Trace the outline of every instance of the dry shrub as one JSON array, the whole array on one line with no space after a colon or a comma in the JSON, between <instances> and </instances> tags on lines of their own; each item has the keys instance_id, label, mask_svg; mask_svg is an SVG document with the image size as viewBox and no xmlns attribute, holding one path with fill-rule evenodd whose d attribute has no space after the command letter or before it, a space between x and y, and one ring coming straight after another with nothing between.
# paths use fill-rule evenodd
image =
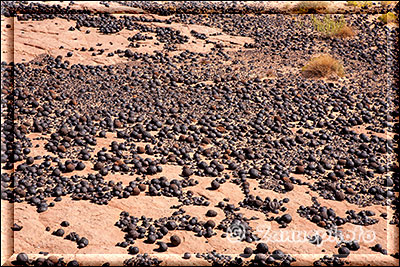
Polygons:
<instances>
[{"instance_id":1,"label":"dry shrub","mask_svg":"<svg viewBox=\"0 0 400 267\"><path fill-rule=\"evenodd\" d=\"M329 4L328 2L320 1L300 1L293 7L292 11L295 13L303 14L308 13L323 13L327 8Z\"/></svg>"},{"instance_id":2,"label":"dry shrub","mask_svg":"<svg viewBox=\"0 0 400 267\"><path fill-rule=\"evenodd\" d=\"M266 77L276 77L276 72L274 70L270 69L268 69L265 74L266 74Z\"/></svg>"},{"instance_id":3,"label":"dry shrub","mask_svg":"<svg viewBox=\"0 0 400 267\"><path fill-rule=\"evenodd\" d=\"M302 68L302 73L305 78L322 78L330 76L333 74L337 74L339 76L343 76L344 74L344 70L342 64L337 60L331 56L329 55L320 55L322 56L315 57L306 65Z\"/></svg>"},{"instance_id":4,"label":"dry shrub","mask_svg":"<svg viewBox=\"0 0 400 267\"><path fill-rule=\"evenodd\" d=\"M350 26L345 25L339 29L335 34L334 36L336 37L347 38L353 37L355 34L353 30Z\"/></svg>"},{"instance_id":5,"label":"dry shrub","mask_svg":"<svg viewBox=\"0 0 400 267\"><path fill-rule=\"evenodd\" d=\"M204 65L209 64L212 62L210 60L202 59L200 60L200 64Z\"/></svg>"}]
</instances>

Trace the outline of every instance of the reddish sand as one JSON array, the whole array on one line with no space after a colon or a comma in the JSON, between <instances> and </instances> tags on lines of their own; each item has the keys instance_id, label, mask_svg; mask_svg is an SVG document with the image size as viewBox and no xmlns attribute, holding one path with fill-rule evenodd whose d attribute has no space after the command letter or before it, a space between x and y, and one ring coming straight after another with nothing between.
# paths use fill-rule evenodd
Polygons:
<instances>
[{"instance_id":1,"label":"reddish sand","mask_svg":"<svg viewBox=\"0 0 400 267\"><path fill-rule=\"evenodd\" d=\"M114 199L106 206L95 205L87 201L73 201L68 195L44 213L37 213L36 208L26 203L11 204L5 201L1 201L2 264L8 264L16 257L16 253L23 252L30 254L31 259L40 256L38 252L44 251L56 256L63 256L66 260L75 258L82 264L98 265L107 261L115 265L121 264L122 259L130 258L125 248L117 247L115 243L124 241L124 233L114 225L119 219L119 214L123 211L127 211L132 215L158 218L171 215L175 210L169 208L180 203L176 198L146 196L142 193L138 196L125 199ZM127 49L129 44L127 37L134 35L138 31L129 31L125 29L116 34L104 35L90 28L91 33L85 34L86 28L68 32L69 27L75 25L74 21L58 19L39 21L19 21L15 19L2 17L1 26L1 61L27 62L42 54L59 55L65 56L69 51L75 53L68 60L73 64L77 63L90 64L114 64L128 61L123 57L107 57L107 53L119 49ZM251 221L250 225L255 229L262 226L270 228L269 236L282 230L284 234L293 231L303 231L309 234L322 229L306 219L301 217L296 211L300 205L312 205L311 197L315 196L322 205L333 207L339 216L346 216L345 211L351 209L358 211L367 209L376 212L375 218L379 218L379 223L370 226L362 227L363 232L373 231L377 238L371 243L360 240L361 249L352 253L346 260L353 265L377 264L398 266L399 261L391 256L372 251L369 247L377 243L387 245L388 255L398 251L398 228L379 216L386 211L390 219L392 210L383 206L372 206L363 208L344 202L324 200L305 186L295 186L294 190L284 195L257 188L257 183L252 180L251 192L263 198L268 197L281 199L285 197L291 198L286 206L294 221L285 229L280 229L278 223L265 221L265 215L260 212L242 209L246 217L257 216L259 220ZM162 265L200 265L209 264L203 259L197 259L194 254L190 260L182 260L183 253L187 251L205 253L215 250L220 253L238 255L250 244L244 242L238 243L230 242L225 238L221 238L222 231L216 229L217 236L208 239L204 237L195 237L193 232L181 231L176 232L183 240L180 246L168 249L167 253L156 253L153 246L140 241L136 243L142 253L154 254L163 261ZM219 213L214 219L217 224L225 217L222 211L214 206L226 196L236 206L244 197L238 186L231 183L225 183L216 191L205 190L214 178L192 177L199 181L198 185L189 188L198 196L205 196L211 203L210 207L194 206L184 206L187 215L196 216L201 220L207 220L206 211L212 208ZM187 50L207 53L213 45L192 37L190 33L192 29L204 34L217 33L223 34L210 37L211 41L222 42L234 49L242 47L244 43L252 43L252 38L231 36L218 29L204 26L194 25L152 23L158 26L166 26L178 29L185 35L190 36L189 42L178 46L179 51ZM298 260L293 265L304 265L309 264L323 256L337 253L336 240L316 246L308 242L268 242L269 250L279 249L290 254ZM51 234L63 220L68 220L71 225L65 229L67 234L73 231L89 239L90 244L82 249L78 249L75 243ZM171 165L163 165L163 172L154 177L165 176L169 179L179 178L182 167ZM141 48L129 48L135 51L152 53L163 46L154 44L154 39L140 42ZM31 156L52 154L43 149L44 140L33 140L34 145L39 144L40 148L32 150ZM126 184L136 177L125 175L110 175L106 178ZM108 147L117 135L109 133L106 139L98 139L97 150L104 146ZM143 11L123 7L113 3L112 8L117 12L141 13ZM341 229L345 234L354 231L359 235L361 227L348 223ZM92 51L81 52L80 47L105 49L103 55L91 56ZM78 8L105 8L98 5L84 2L74 7ZM10 228L14 222L24 227L21 231L12 232ZM70 173L82 175L92 172L92 166L88 163L85 171ZM48 232L44 231L47 226L52 229ZM12 28L6 28L5 24L11 24ZM30 134L32 139L39 134ZM305 177L297 176L305 181ZM357 129L361 132L366 129ZM95 45L101 43L100 47Z\"/></svg>"}]
</instances>

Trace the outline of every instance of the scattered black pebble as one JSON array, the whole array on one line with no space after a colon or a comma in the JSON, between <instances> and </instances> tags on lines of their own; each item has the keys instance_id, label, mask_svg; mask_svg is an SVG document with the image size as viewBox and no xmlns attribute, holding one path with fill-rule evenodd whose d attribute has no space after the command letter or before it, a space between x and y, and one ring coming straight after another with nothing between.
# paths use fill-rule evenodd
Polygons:
<instances>
[{"instance_id":1,"label":"scattered black pebble","mask_svg":"<svg viewBox=\"0 0 400 267\"><path fill-rule=\"evenodd\" d=\"M14 231L18 231L22 230L23 226L17 225L19 224L14 223L14 225L10 228Z\"/></svg>"}]
</instances>

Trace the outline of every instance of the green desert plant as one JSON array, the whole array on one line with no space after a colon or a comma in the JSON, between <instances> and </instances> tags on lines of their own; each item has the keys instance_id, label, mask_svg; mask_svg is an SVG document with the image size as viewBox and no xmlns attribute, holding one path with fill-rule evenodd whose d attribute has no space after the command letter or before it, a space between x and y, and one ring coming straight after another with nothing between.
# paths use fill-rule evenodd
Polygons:
<instances>
[{"instance_id":1,"label":"green desert plant","mask_svg":"<svg viewBox=\"0 0 400 267\"><path fill-rule=\"evenodd\" d=\"M312 13L320 13L324 12L327 8L329 4L328 2L320 1L300 1L293 7L292 11L295 13L301 14Z\"/></svg>"},{"instance_id":2,"label":"green desert plant","mask_svg":"<svg viewBox=\"0 0 400 267\"><path fill-rule=\"evenodd\" d=\"M321 19L317 18L316 16L312 15L312 23L314 30L320 32L327 37L339 37L346 38L354 36L354 32L351 27L347 25L342 14L338 21L330 16L326 15Z\"/></svg>"},{"instance_id":3,"label":"green desert plant","mask_svg":"<svg viewBox=\"0 0 400 267\"><path fill-rule=\"evenodd\" d=\"M344 75L344 69L342 64L337 60L330 55L326 54L322 55L312 58L309 63L302 68L302 73L305 78L322 78L327 77L333 74L336 74L341 77Z\"/></svg>"},{"instance_id":4,"label":"green desert plant","mask_svg":"<svg viewBox=\"0 0 400 267\"><path fill-rule=\"evenodd\" d=\"M388 12L388 13L380 15L378 18L379 20L385 24L396 21L397 17L393 12Z\"/></svg>"}]
</instances>

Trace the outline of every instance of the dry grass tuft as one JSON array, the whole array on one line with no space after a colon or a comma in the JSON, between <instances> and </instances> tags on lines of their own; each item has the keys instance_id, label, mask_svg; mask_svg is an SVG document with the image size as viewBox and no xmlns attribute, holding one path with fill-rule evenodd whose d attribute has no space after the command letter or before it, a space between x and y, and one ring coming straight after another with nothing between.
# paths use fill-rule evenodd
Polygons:
<instances>
[{"instance_id":1,"label":"dry grass tuft","mask_svg":"<svg viewBox=\"0 0 400 267\"><path fill-rule=\"evenodd\" d=\"M270 78L275 77L276 77L276 72L272 69L268 69L265 74L267 78L268 77L272 77Z\"/></svg>"},{"instance_id":2,"label":"dry grass tuft","mask_svg":"<svg viewBox=\"0 0 400 267\"><path fill-rule=\"evenodd\" d=\"M330 75L335 74L341 77L344 75L344 69L341 63L330 55L323 55L316 57L312 58L310 62L302 68L302 73L305 78L322 78L332 76Z\"/></svg>"},{"instance_id":3,"label":"dry grass tuft","mask_svg":"<svg viewBox=\"0 0 400 267\"><path fill-rule=\"evenodd\" d=\"M329 4L328 2L320 1L300 1L293 7L292 12L299 14L314 13L323 13L327 8Z\"/></svg>"},{"instance_id":4,"label":"dry grass tuft","mask_svg":"<svg viewBox=\"0 0 400 267\"><path fill-rule=\"evenodd\" d=\"M204 65L209 64L212 62L210 60L202 59L200 60L200 64Z\"/></svg>"},{"instance_id":5,"label":"dry grass tuft","mask_svg":"<svg viewBox=\"0 0 400 267\"><path fill-rule=\"evenodd\" d=\"M353 30L350 26L345 25L339 29L335 34L334 36L336 37L345 38L350 38L354 36L355 34Z\"/></svg>"}]
</instances>

